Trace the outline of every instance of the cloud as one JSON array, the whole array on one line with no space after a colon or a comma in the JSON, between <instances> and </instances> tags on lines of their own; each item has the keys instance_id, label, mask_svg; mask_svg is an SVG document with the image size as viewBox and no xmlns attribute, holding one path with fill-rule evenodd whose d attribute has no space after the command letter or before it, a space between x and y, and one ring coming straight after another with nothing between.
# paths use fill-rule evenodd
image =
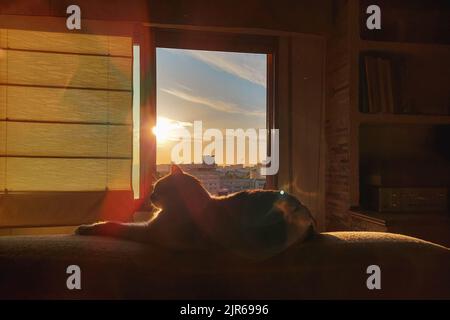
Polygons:
<instances>
[{"instance_id":1,"label":"cloud","mask_svg":"<svg viewBox=\"0 0 450 320\"><path fill-rule=\"evenodd\" d=\"M200 96L197 96L190 93L175 89L160 89L164 92L184 100L190 102L201 104L209 107L215 110L222 112L241 114L252 116L265 116L266 115L265 111L254 111L241 108L235 104L219 100L216 100Z\"/></svg>"},{"instance_id":2,"label":"cloud","mask_svg":"<svg viewBox=\"0 0 450 320\"><path fill-rule=\"evenodd\" d=\"M193 123L189 122L180 121L176 120L161 116L158 116L157 119L157 125L160 121L163 124L169 125L178 128L185 127L189 127L193 126Z\"/></svg>"},{"instance_id":3,"label":"cloud","mask_svg":"<svg viewBox=\"0 0 450 320\"><path fill-rule=\"evenodd\" d=\"M158 144L163 144L169 141L178 141L181 136L185 135L187 131L186 131L188 127L192 127L193 124L190 122L185 122L172 119L166 117L158 116L156 126L152 130L153 134L157 136Z\"/></svg>"},{"instance_id":4,"label":"cloud","mask_svg":"<svg viewBox=\"0 0 450 320\"><path fill-rule=\"evenodd\" d=\"M195 50L183 50L183 53L187 54L215 68L256 84L266 87L266 60L255 56L255 54L239 53L219 52Z\"/></svg>"}]
</instances>

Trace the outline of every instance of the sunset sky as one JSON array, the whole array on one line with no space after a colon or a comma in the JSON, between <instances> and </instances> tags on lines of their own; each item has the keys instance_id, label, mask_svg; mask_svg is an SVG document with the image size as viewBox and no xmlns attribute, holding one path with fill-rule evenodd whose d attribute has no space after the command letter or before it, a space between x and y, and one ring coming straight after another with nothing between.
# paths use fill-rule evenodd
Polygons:
<instances>
[{"instance_id":1,"label":"sunset sky","mask_svg":"<svg viewBox=\"0 0 450 320\"><path fill-rule=\"evenodd\" d=\"M254 54L189 50L157 48L157 108L158 122L157 127L154 131L158 136L157 164L170 163L170 155L171 149L176 142L177 128L183 127L192 130L192 123L197 120L203 120L203 131L208 128L231 129L265 128L266 114L266 54Z\"/></svg>"}]
</instances>

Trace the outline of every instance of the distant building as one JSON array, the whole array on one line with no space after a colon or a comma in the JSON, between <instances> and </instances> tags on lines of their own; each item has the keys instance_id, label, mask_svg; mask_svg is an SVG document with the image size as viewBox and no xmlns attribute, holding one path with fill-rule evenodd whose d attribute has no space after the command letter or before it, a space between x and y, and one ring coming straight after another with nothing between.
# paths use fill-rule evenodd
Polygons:
<instances>
[{"instance_id":1,"label":"distant building","mask_svg":"<svg viewBox=\"0 0 450 320\"><path fill-rule=\"evenodd\" d=\"M208 160L205 156L202 164L185 164L181 165L182 169L188 173L194 176L201 181L204 187L212 194L218 194L221 187L220 180L220 173L216 171L217 167L213 160L214 159L210 160L211 156L208 156ZM207 164L206 162L211 163L213 164Z\"/></svg>"},{"instance_id":2,"label":"distant building","mask_svg":"<svg viewBox=\"0 0 450 320\"><path fill-rule=\"evenodd\" d=\"M266 184L266 179L255 179L254 181L255 187L253 188L258 189L264 189Z\"/></svg>"},{"instance_id":3,"label":"distant building","mask_svg":"<svg viewBox=\"0 0 450 320\"><path fill-rule=\"evenodd\" d=\"M209 174L204 172L198 171L200 172L190 172L190 175L191 174L198 178L202 183L205 188L212 194L218 194L221 189L221 183L220 176L214 173L213 174Z\"/></svg>"},{"instance_id":4,"label":"distant building","mask_svg":"<svg viewBox=\"0 0 450 320\"><path fill-rule=\"evenodd\" d=\"M166 175L170 172L170 164L158 164L156 169L157 173L157 179L158 179Z\"/></svg>"},{"instance_id":5,"label":"distant building","mask_svg":"<svg viewBox=\"0 0 450 320\"><path fill-rule=\"evenodd\" d=\"M229 193L239 192L238 191L249 189L253 189L254 187L253 181L250 179L231 178L223 177L221 181L222 185L222 189L226 189Z\"/></svg>"},{"instance_id":6,"label":"distant building","mask_svg":"<svg viewBox=\"0 0 450 320\"><path fill-rule=\"evenodd\" d=\"M204 162L201 164L181 164L180 167L186 172L196 177L211 194L216 195L224 195L248 189L264 189L266 180L259 175L259 167L245 167L241 165L218 167L210 158L208 162L204 157ZM170 172L170 164L157 165L158 178L167 174ZM207 164L206 162L211 163L213 164Z\"/></svg>"}]
</instances>

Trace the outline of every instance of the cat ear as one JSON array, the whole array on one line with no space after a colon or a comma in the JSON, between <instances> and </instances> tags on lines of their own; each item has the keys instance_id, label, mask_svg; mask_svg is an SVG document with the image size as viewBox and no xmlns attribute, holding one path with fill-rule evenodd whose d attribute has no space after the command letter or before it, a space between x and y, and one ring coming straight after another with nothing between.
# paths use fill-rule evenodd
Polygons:
<instances>
[{"instance_id":1,"label":"cat ear","mask_svg":"<svg viewBox=\"0 0 450 320\"><path fill-rule=\"evenodd\" d=\"M177 165L173 165L175 164L171 165L171 174L175 175L179 174L183 174L183 170Z\"/></svg>"}]
</instances>

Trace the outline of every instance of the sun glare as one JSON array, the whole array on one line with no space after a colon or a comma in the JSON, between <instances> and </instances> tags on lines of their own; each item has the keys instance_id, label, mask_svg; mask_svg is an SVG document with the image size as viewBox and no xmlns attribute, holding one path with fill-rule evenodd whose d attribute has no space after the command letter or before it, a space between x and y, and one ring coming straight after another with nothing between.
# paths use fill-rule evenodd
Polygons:
<instances>
[{"instance_id":1,"label":"sun glare","mask_svg":"<svg viewBox=\"0 0 450 320\"><path fill-rule=\"evenodd\" d=\"M178 121L169 119L164 117L158 117L156 126L152 127L152 133L157 137L157 143L162 144L170 140L176 140L176 138L179 134L179 130L186 125Z\"/></svg>"}]
</instances>

